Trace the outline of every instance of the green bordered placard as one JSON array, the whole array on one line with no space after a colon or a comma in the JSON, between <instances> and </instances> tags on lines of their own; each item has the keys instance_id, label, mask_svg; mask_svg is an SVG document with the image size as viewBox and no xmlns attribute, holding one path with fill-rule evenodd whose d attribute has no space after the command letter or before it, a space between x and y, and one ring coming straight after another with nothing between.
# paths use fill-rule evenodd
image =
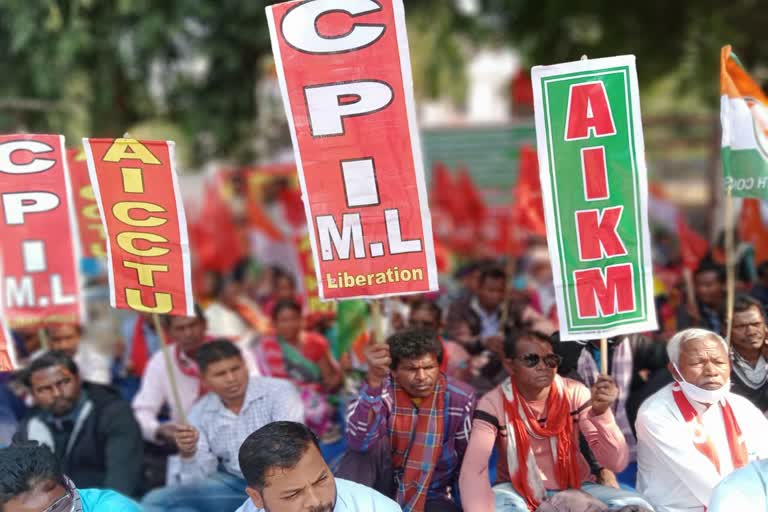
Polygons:
<instances>
[{"instance_id":1,"label":"green bordered placard","mask_svg":"<svg viewBox=\"0 0 768 512\"><path fill-rule=\"evenodd\" d=\"M555 284L561 340L583 340L656 330L657 322L654 303L650 237L647 213L647 175L637 79L634 56L616 57L534 67L532 73L534 92L537 142L549 248Z\"/></svg>"}]
</instances>

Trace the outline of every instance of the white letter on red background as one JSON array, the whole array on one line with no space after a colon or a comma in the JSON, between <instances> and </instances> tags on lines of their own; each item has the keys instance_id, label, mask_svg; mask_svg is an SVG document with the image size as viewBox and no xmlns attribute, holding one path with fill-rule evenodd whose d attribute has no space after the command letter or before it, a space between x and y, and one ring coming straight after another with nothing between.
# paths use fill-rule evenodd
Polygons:
<instances>
[{"instance_id":1,"label":"white letter on red background","mask_svg":"<svg viewBox=\"0 0 768 512\"><path fill-rule=\"evenodd\" d=\"M55 209L60 203L59 197L56 194L48 192L19 192L2 194L2 199L5 216L5 222L9 225L20 225L24 223L24 215L27 213L36 213L48 211Z\"/></svg>"},{"instance_id":2,"label":"white letter on red background","mask_svg":"<svg viewBox=\"0 0 768 512\"><path fill-rule=\"evenodd\" d=\"M288 44L300 51L307 53L320 54L349 52L368 46L380 38L386 30L384 25L353 23L350 31L343 35L327 36L320 34L317 27L319 18L326 14L334 12L344 12L353 17L378 11L382 9L378 3L372 0L317 0L301 3L287 12L283 19L282 26L282 34Z\"/></svg>"},{"instance_id":3,"label":"white letter on red background","mask_svg":"<svg viewBox=\"0 0 768 512\"><path fill-rule=\"evenodd\" d=\"M21 151L27 151L33 153L45 153L53 151L53 148L46 144L38 141L26 140L13 141L0 144L0 172L11 174L28 174L42 172L51 168L57 161L53 159L35 158L25 164L17 164L13 162L11 156L14 152Z\"/></svg>"},{"instance_id":4,"label":"white letter on red background","mask_svg":"<svg viewBox=\"0 0 768 512\"><path fill-rule=\"evenodd\" d=\"M316 137L336 136L344 134L343 117L366 115L379 111L387 107L392 101L394 94L392 88L384 82L372 80L357 81L305 87L305 94L312 135ZM354 101L341 101L342 98L352 98Z\"/></svg>"}]
</instances>

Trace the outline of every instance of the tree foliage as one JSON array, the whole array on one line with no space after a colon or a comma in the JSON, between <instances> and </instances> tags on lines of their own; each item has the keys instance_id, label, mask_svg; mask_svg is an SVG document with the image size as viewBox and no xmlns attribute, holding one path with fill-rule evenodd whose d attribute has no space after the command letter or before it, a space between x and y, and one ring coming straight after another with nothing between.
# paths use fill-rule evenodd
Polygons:
<instances>
[{"instance_id":1,"label":"tree foliage","mask_svg":"<svg viewBox=\"0 0 768 512\"><path fill-rule=\"evenodd\" d=\"M602 0L480 0L490 30L500 33L520 48L529 64L547 64L575 60L585 53L592 58L626 54L636 54L639 77L642 83L648 84L663 76L678 74L685 89L707 98L718 94L719 52L722 46L730 43L747 67L754 67L768 58L768 41L765 37L765 28L768 24L768 12L759 0L732 0L728 2L709 0L634 0L621 2Z\"/></svg>"},{"instance_id":2,"label":"tree foliage","mask_svg":"<svg viewBox=\"0 0 768 512\"><path fill-rule=\"evenodd\" d=\"M5 0L0 3L0 74L0 131L62 132L72 140L84 136L120 136L129 130L160 133L168 126L176 134L185 133L195 164L212 157L225 157L244 162L254 159L257 109L256 88L271 52L270 42L264 9L269 2L254 0ZM442 0L408 0L407 12L413 15L412 31L417 49L416 87L425 96L433 96L447 87L460 94L462 55L454 37L466 20L460 18L450 2Z\"/></svg>"}]
</instances>

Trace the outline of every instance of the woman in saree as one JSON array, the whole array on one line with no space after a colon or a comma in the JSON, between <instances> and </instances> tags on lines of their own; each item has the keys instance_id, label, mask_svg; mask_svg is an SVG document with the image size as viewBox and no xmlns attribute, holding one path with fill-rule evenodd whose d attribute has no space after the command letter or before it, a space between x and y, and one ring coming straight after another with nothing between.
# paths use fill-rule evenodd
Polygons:
<instances>
[{"instance_id":1,"label":"woman in saree","mask_svg":"<svg viewBox=\"0 0 768 512\"><path fill-rule=\"evenodd\" d=\"M320 437L328 433L333 421L336 410L328 401L329 396L340 388L342 381L342 373L337 362L333 358L328 341L320 334L303 330L302 311L301 306L293 300L282 300L276 303L272 312L273 333L263 337L255 347L255 356L261 375L277 378L289 379L298 386L304 405L307 425Z\"/></svg>"}]
</instances>

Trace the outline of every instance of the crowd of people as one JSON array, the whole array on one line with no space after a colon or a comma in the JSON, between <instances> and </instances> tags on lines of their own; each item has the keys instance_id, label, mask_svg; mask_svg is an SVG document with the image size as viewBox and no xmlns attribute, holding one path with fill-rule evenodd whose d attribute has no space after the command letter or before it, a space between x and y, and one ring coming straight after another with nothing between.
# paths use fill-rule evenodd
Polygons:
<instances>
[{"instance_id":1,"label":"crowd of people","mask_svg":"<svg viewBox=\"0 0 768 512\"><path fill-rule=\"evenodd\" d=\"M516 270L493 261L470 262L455 272L454 286L434 296L409 296L383 301L384 338L371 324L340 354L334 342L343 318L307 311L292 274L273 268L267 288L255 286L247 261L224 274L208 274L193 317L164 316L157 325L149 314L126 317L115 352L109 355L89 341L89 325L52 324L13 332L23 368L0 378L0 438L7 447L0 449L0 510L15 512L45 511L126 512L137 510L183 512L327 511L490 512L635 510L665 512L767 510L768 444L768 350L766 346L765 285L741 286L728 336L724 271L715 261L704 262L693 274L693 301L659 301L660 332L612 337L604 354L599 340L561 341L550 287L539 247ZM599 371L606 356L607 376ZM757 272L768 277L768 265Z\"/></svg>"}]
</instances>

